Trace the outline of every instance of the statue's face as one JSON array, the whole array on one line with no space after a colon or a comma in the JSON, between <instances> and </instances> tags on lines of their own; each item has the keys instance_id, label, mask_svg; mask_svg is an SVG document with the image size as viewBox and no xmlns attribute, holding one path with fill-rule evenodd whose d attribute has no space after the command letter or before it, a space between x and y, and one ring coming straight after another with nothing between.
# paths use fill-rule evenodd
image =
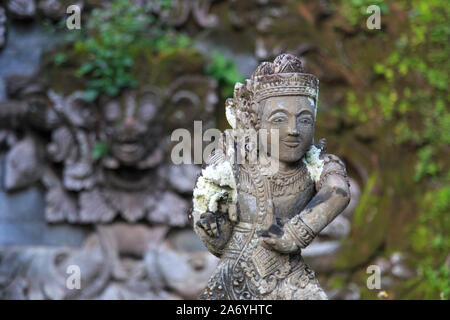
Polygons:
<instances>
[{"instance_id":1,"label":"statue's face","mask_svg":"<svg viewBox=\"0 0 450 320\"><path fill-rule=\"evenodd\" d=\"M314 124L315 104L313 99L303 96L285 96L281 97L269 97L261 102L262 111L261 118L261 129L265 129L269 132L267 150L270 155L272 149L270 131L272 129L277 129L279 133L279 161L284 162L295 162L301 159L313 142L314 130Z\"/></svg>"},{"instance_id":2,"label":"statue's face","mask_svg":"<svg viewBox=\"0 0 450 320\"><path fill-rule=\"evenodd\" d=\"M102 103L103 125L103 130L106 135L111 150L111 154L123 164L128 166L134 165L144 157L151 149L154 136L151 131L156 129L155 118L157 112L160 104L159 98L151 91L139 90L128 90L119 97Z\"/></svg>"}]
</instances>

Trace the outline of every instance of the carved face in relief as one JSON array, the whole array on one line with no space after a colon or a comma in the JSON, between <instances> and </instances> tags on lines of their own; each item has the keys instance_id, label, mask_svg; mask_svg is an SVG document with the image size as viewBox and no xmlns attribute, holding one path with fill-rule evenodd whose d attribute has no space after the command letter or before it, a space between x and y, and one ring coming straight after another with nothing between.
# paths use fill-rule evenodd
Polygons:
<instances>
[{"instance_id":1,"label":"carved face in relief","mask_svg":"<svg viewBox=\"0 0 450 320\"><path fill-rule=\"evenodd\" d=\"M262 101L260 105L261 109L261 129L265 129L269 132L267 149L270 155L271 144L270 129L279 129L279 160L286 163L295 162L301 159L313 142L315 113L315 105L314 100L305 96L284 96L280 97L270 97Z\"/></svg>"},{"instance_id":2,"label":"carved face in relief","mask_svg":"<svg viewBox=\"0 0 450 320\"><path fill-rule=\"evenodd\" d=\"M103 125L102 130L106 137L110 150L111 155L120 161L123 165L128 166L134 165L141 161L154 146L157 141L154 141L153 137L157 137L159 127L155 118L156 118L161 102L159 95L151 90L142 89L138 90L130 90L123 93L120 97L102 102Z\"/></svg>"}]
</instances>

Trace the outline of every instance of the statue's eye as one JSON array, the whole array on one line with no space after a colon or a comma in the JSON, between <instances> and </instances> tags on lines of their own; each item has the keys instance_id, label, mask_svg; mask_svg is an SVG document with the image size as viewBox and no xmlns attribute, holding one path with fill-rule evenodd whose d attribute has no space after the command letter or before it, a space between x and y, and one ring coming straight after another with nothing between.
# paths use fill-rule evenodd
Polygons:
<instances>
[{"instance_id":1,"label":"statue's eye","mask_svg":"<svg viewBox=\"0 0 450 320\"><path fill-rule=\"evenodd\" d=\"M145 92L140 96L139 101L139 117L145 122L152 120L155 116L161 104L161 101L159 96L152 92Z\"/></svg>"},{"instance_id":2,"label":"statue's eye","mask_svg":"<svg viewBox=\"0 0 450 320\"><path fill-rule=\"evenodd\" d=\"M151 120L154 116L156 113L157 108L151 100L143 100L145 101L141 101L141 104L139 110L139 116L142 120L146 122Z\"/></svg>"},{"instance_id":3,"label":"statue's eye","mask_svg":"<svg viewBox=\"0 0 450 320\"><path fill-rule=\"evenodd\" d=\"M275 123L280 123L284 122L285 119L282 117L277 117L273 119L272 122Z\"/></svg>"},{"instance_id":4,"label":"statue's eye","mask_svg":"<svg viewBox=\"0 0 450 320\"><path fill-rule=\"evenodd\" d=\"M306 125L310 125L312 124L312 120L308 118L301 118L300 121L300 123Z\"/></svg>"},{"instance_id":5,"label":"statue's eye","mask_svg":"<svg viewBox=\"0 0 450 320\"><path fill-rule=\"evenodd\" d=\"M122 110L120 104L116 101L109 101L104 108L104 114L107 120L108 121L112 122L116 121L120 119L122 114Z\"/></svg>"}]
</instances>

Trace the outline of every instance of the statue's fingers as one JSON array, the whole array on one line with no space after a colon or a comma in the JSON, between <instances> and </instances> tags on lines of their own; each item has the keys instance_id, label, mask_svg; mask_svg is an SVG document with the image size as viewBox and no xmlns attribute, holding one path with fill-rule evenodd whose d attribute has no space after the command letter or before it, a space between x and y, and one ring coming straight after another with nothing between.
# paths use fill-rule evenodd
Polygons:
<instances>
[{"instance_id":1,"label":"statue's fingers","mask_svg":"<svg viewBox=\"0 0 450 320\"><path fill-rule=\"evenodd\" d=\"M210 225L207 219L201 219L196 223L198 227L202 229L207 235L211 237L212 235L212 234L211 230Z\"/></svg>"},{"instance_id":2,"label":"statue's fingers","mask_svg":"<svg viewBox=\"0 0 450 320\"><path fill-rule=\"evenodd\" d=\"M272 247L276 245L276 240L270 237L261 237L261 241L263 245L267 248L268 247Z\"/></svg>"},{"instance_id":3,"label":"statue's fingers","mask_svg":"<svg viewBox=\"0 0 450 320\"><path fill-rule=\"evenodd\" d=\"M256 234L260 237L266 237L267 235L267 230L265 229L260 229L256 231Z\"/></svg>"},{"instance_id":4,"label":"statue's fingers","mask_svg":"<svg viewBox=\"0 0 450 320\"><path fill-rule=\"evenodd\" d=\"M218 235L218 226L216 222L217 221L212 221L214 222L210 223L210 229L213 235L213 236L217 237Z\"/></svg>"},{"instance_id":5,"label":"statue's fingers","mask_svg":"<svg viewBox=\"0 0 450 320\"><path fill-rule=\"evenodd\" d=\"M272 249L270 245L266 243L265 239L261 237L259 240L259 244L263 247L269 250L271 250Z\"/></svg>"},{"instance_id":6,"label":"statue's fingers","mask_svg":"<svg viewBox=\"0 0 450 320\"><path fill-rule=\"evenodd\" d=\"M198 228L200 230L205 233L206 233L205 227L204 226L201 220L198 220L196 223L196 225Z\"/></svg>"},{"instance_id":7,"label":"statue's fingers","mask_svg":"<svg viewBox=\"0 0 450 320\"><path fill-rule=\"evenodd\" d=\"M211 236L217 237L218 233L218 227L217 220L214 214L210 213L212 214L209 214L206 220L207 220L209 225L209 229L211 233Z\"/></svg>"}]
</instances>

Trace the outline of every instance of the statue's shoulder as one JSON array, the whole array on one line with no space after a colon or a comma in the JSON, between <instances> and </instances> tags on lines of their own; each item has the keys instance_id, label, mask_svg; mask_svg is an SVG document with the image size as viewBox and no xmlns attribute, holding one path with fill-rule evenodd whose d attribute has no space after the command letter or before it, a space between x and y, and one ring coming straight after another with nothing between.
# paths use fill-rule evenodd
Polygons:
<instances>
[{"instance_id":1,"label":"statue's shoulder","mask_svg":"<svg viewBox=\"0 0 450 320\"><path fill-rule=\"evenodd\" d=\"M317 181L317 187L320 188L327 178L331 175L338 175L344 178L348 183L348 178L345 164L340 157L330 153L322 152L320 156L321 161L323 161L322 166L322 170L320 176L319 181Z\"/></svg>"},{"instance_id":2,"label":"statue's shoulder","mask_svg":"<svg viewBox=\"0 0 450 320\"><path fill-rule=\"evenodd\" d=\"M345 170L346 167L344 162L339 157L335 155L330 153L322 152L320 156L320 159L324 161L323 162L324 169L327 168L331 169L332 168Z\"/></svg>"},{"instance_id":3,"label":"statue's shoulder","mask_svg":"<svg viewBox=\"0 0 450 320\"><path fill-rule=\"evenodd\" d=\"M315 182L316 188L318 190L320 189L330 175L338 175L344 177L344 179L348 181L346 167L343 161L337 156L326 151L326 139L322 139L316 144L311 146L311 147L306 153L303 162L305 163L312 180Z\"/></svg>"}]
</instances>

